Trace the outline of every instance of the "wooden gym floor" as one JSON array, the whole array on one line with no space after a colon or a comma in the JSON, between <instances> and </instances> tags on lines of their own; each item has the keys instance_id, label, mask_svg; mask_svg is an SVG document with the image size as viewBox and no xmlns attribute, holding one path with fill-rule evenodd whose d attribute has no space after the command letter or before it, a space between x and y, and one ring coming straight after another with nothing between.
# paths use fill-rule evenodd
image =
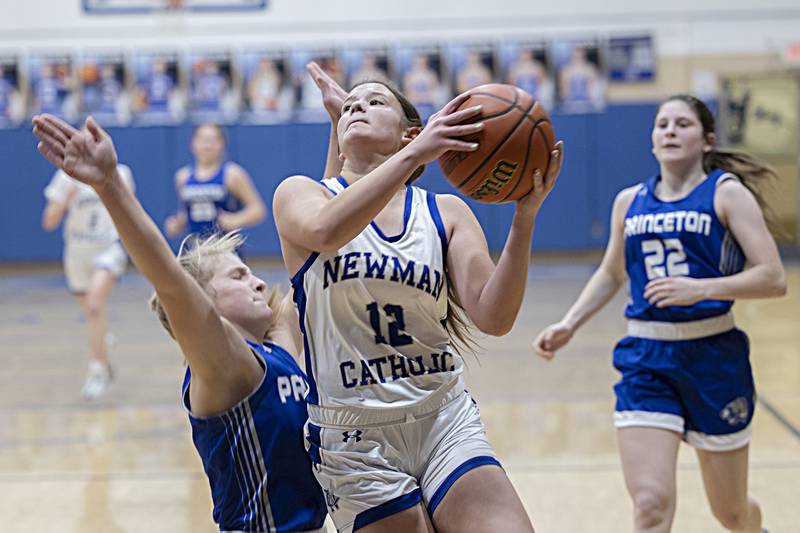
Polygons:
<instances>
[{"instance_id":1,"label":"wooden gym floor","mask_svg":"<svg viewBox=\"0 0 800 533\"><path fill-rule=\"evenodd\" d=\"M86 366L85 334L77 304L67 292L58 268L0 271L0 530L6 533L213 532L209 489L190 439L189 426L178 399L183 370L180 352L147 309L148 285L138 274L128 274L111 295L108 320L118 342L112 354L117 378L107 398L89 405L79 395ZM512 333L500 339L485 339L479 359L467 356L469 389L479 403L488 434L540 533L617 533L631 530L631 508L623 482L612 423L613 401L611 387L617 378L611 364L611 347L623 333L622 294L579 332L570 346L551 363L538 359L529 347L532 337L545 325L560 318L594 268L584 261L538 264L532 268L524 308ZM799 532L800 441L800 267L789 267L789 295L779 300L738 302L734 308L738 324L751 336L753 365L760 396L751 448L750 492L760 501L770 533ZM677 514L673 532L700 533L721 531L708 510L695 457L690 448L683 446L679 457ZM254 265L268 282L282 282L286 276L274 262Z\"/></svg>"}]
</instances>

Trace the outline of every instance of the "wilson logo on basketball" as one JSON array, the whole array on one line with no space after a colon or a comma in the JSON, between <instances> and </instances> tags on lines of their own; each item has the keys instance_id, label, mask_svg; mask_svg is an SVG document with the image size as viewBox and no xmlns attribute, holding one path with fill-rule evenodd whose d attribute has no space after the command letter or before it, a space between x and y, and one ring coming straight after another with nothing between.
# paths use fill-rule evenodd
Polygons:
<instances>
[{"instance_id":1,"label":"wilson logo on basketball","mask_svg":"<svg viewBox=\"0 0 800 533\"><path fill-rule=\"evenodd\" d=\"M473 199L480 200L487 196L499 195L504 188L512 179L519 164L503 160L500 160L493 169L490 176L482 184L479 188L470 195Z\"/></svg>"}]
</instances>

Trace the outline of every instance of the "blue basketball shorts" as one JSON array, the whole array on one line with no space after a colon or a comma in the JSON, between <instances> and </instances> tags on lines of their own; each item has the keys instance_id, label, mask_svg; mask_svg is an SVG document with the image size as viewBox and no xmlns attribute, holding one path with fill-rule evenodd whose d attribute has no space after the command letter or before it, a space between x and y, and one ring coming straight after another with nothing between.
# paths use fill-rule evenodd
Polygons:
<instances>
[{"instance_id":1,"label":"blue basketball shorts","mask_svg":"<svg viewBox=\"0 0 800 533\"><path fill-rule=\"evenodd\" d=\"M614 349L614 366L621 374L621 379L614 387L616 395L615 424L616 428L633 427L654 427L678 432L692 447L711 451L725 451L737 449L749 443L756 397L749 357L749 340L743 332L735 328L719 334L691 340L666 341L627 336L620 341Z\"/></svg>"}]
</instances>

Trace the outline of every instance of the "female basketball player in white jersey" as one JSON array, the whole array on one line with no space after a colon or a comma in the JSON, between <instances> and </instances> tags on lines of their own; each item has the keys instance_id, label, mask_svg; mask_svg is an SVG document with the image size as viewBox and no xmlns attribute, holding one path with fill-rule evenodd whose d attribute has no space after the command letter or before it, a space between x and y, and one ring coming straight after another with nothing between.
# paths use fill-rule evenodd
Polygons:
<instances>
[{"instance_id":1,"label":"female basketball player in white jersey","mask_svg":"<svg viewBox=\"0 0 800 533\"><path fill-rule=\"evenodd\" d=\"M242 240L236 233L201 240L176 260L158 229L127 187L116 168L116 155L111 138L89 117L86 132L78 131L56 117L46 115L34 117L34 133L40 138L39 150L50 161L93 189L106 207L137 268L155 285L154 307L170 334L177 340L188 364L183 390L183 400L190 417L195 444L209 478L214 504L214 519L223 531L321 531L326 512L324 500L303 445L302 429L306 419L304 375L292 357L300 354L297 318L289 300L280 304L266 294L266 287L234 253Z\"/></svg>"},{"instance_id":2,"label":"female basketball player in white jersey","mask_svg":"<svg viewBox=\"0 0 800 533\"><path fill-rule=\"evenodd\" d=\"M676 501L675 473L678 448L682 438L696 449L709 502L716 518L730 531L760 532L761 516L758 504L747 495L748 450L755 397L746 336L734 326L730 308L736 298L766 298L785 294L785 277L778 251L762 213L763 202L756 188L758 180L772 175L771 171L748 156L715 149L714 117L702 101L686 94L668 98L659 108L652 132L653 151L660 165L660 175L618 193L612 210L610 239L602 263L562 320L544 330L533 343L537 354L550 360L569 341L577 329L603 307L629 278L631 296L626 311L628 334L614 350L614 364L623 376L615 388L617 400L615 422L626 484L634 506L636 532L666 532L671 527Z\"/></svg>"},{"instance_id":3,"label":"female basketball player in white jersey","mask_svg":"<svg viewBox=\"0 0 800 533\"><path fill-rule=\"evenodd\" d=\"M77 298L86 317L90 360L86 379L81 392L87 400L97 399L105 393L112 379L112 371L108 354L111 338L107 330L106 305L110 292L127 267L127 258L111 219L101 201L92 188L70 177L62 170L57 170L45 190L47 203L42 216L42 225L45 230L51 231L57 228L66 216L63 231L64 246L63 255L64 270L69 289ZM133 190L134 184L130 168L125 165L119 165L118 171L126 186Z\"/></svg>"},{"instance_id":4,"label":"female basketball player in white jersey","mask_svg":"<svg viewBox=\"0 0 800 533\"><path fill-rule=\"evenodd\" d=\"M175 185L181 207L178 213L167 218L165 228L168 235L174 237L185 231L199 237L204 237L218 231L226 232L255 225L263 221L266 215L266 208L247 171L238 164L224 159L225 149L225 139L221 127L215 124L208 123L197 126L192 139L191 150L195 160L192 165L182 167L175 173Z\"/></svg>"},{"instance_id":5,"label":"female basketball player in white jersey","mask_svg":"<svg viewBox=\"0 0 800 533\"><path fill-rule=\"evenodd\" d=\"M423 128L414 107L398 92L381 83L359 84L345 97L336 126L343 167L340 177L316 181L304 176L292 176L280 184L274 197L274 210L285 262L291 274L304 334L309 388L308 446L333 519L339 532L422 532L533 531L519 499L487 442L476 405L465 391L461 375L463 364L450 339L464 333L453 316L459 304L481 331L498 336L511 330L524 293L535 215L556 180L561 164L561 144L556 145L548 174L536 176L534 190L519 202L506 244L497 266L492 262L482 230L466 204L454 195L436 195L405 184L422 172L420 167L450 150L469 151L476 147L458 138L480 130L480 126L460 124L479 113L477 108L454 112L464 97L455 98Z\"/></svg>"}]
</instances>

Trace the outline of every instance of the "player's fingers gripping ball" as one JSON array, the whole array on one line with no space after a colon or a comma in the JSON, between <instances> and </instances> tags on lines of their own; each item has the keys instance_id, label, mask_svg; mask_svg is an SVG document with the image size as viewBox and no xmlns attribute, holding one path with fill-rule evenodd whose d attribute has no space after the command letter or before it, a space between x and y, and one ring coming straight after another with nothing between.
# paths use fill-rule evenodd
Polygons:
<instances>
[{"instance_id":1,"label":"player's fingers gripping ball","mask_svg":"<svg viewBox=\"0 0 800 533\"><path fill-rule=\"evenodd\" d=\"M486 84L467 91L469 96L456 111L479 105L483 106L481 114L467 122L484 122L484 127L480 132L464 137L466 141L479 143L479 148L472 152L447 152L438 160L446 177L461 193L481 202L498 203L515 201L530 192L534 184L534 174L537 169L545 176L554 145L554 135L550 118L540 103L529 94L518 87L504 84Z\"/></svg>"}]
</instances>

